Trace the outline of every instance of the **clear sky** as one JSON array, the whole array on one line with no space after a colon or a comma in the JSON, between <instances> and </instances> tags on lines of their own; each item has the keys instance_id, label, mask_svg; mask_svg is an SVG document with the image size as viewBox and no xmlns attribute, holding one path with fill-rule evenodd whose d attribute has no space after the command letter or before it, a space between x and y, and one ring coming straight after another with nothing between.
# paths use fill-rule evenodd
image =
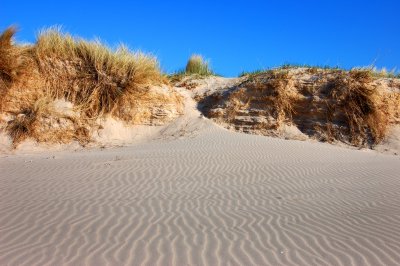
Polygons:
<instances>
[{"instance_id":1,"label":"clear sky","mask_svg":"<svg viewBox=\"0 0 400 266\"><path fill-rule=\"evenodd\" d=\"M134 49L139 49L157 56L164 71L172 72L183 68L190 54L198 53L209 59L212 67L216 72L225 76L235 76L242 71L279 66L284 63L290 63L339 66L345 68L370 65L400 70L400 0L330 1L317 0L277 1L257 1L253 0L241 1L116 1L86 1L82 0L56 1L22 1L0 0L0 30L12 24L19 26L18 41L34 42L38 30L54 25L62 25L66 32L89 39L97 37L113 47L122 42Z\"/></svg>"}]
</instances>

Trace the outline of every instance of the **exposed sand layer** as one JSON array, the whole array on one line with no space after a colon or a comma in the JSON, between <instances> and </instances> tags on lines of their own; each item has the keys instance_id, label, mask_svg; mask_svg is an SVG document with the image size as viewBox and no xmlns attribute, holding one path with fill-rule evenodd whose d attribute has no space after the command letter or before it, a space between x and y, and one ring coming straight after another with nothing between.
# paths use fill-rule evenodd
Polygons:
<instances>
[{"instance_id":1,"label":"exposed sand layer","mask_svg":"<svg viewBox=\"0 0 400 266\"><path fill-rule=\"evenodd\" d=\"M389 156L369 150L350 150L326 144L286 140L231 132L215 125L209 120L201 117L193 105L187 105L186 115L168 127L164 127L157 135L157 140L128 147L72 152L48 152L39 154L3 156L0 161L0 265L397 265L400 260L400 161L398 156Z\"/></svg>"}]
</instances>

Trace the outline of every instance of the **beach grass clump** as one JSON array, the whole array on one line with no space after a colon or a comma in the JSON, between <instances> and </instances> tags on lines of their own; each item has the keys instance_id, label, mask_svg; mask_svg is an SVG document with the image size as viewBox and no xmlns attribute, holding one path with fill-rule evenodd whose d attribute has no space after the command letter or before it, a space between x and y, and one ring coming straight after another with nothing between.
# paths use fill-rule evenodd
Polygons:
<instances>
[{"instance_id":1,"label":"beach grass clump","mask_svg":"<svg viewBox=\"0 0 400 266\"><path fill-rule=\"evenodd\" d=\"M2 82L2 87L7 86L15 80L17 76L17 70L19 69L18 58L19 51L13 46L12 39L16 31L15 27L10 27L3 32L0 36L0 79Z\"/></svg>"},{"instance_id":2,"label":"beach grass clump","mask_svg":"<svg viewBox=\"0 0 400 266\"><path fill-rule=\"evenodd\" d=\"M13 120L9 121L7 126L6 129L10 136L13 142L14 146L21 142L30 136L31 136L34 130L36 118L36 114L35 110L31 109L32 108L22 109L21 111Z\"/></svg>"},{"instance_id":3,"label":"beach grass clump","mask_svg":"<svg viewBox=\"0 0 400 266\"><path fill-rule=\"evenodd\" d=\"M204 60L202 56L194 54L189 59L186 65L185 70L185 74L189 75L193 75L207 76L212 75L214 74L212 70L210 69L209 64L208 62Z\"/></svg>"},{"instance_id":4,"label":"beach grass clump","mask_svg":"<svg viewBox=\"0 0 400 266\"><path fill-rule=\"evenodd\" d=\"M13 42L13 37L16 32L16 27L8 27L0 36L0 111L4 110L4 97L7 93L14 83L23 78L26 73L30 70L31 64L29 60L29 47L21 46L16 46Z\"/></svg>"},{"instance_id":5,"label":"beach grass clump","mask_svg":"<svg viewBox=\"0 0 400 266\"><path fill-rule=\"evenodd\" d=\"M139 52L134 53L129 51L125 46L120 46L114 51L98 41L90 42L61 33L58 29L52 28L40 33L34 52L36 58L41 68L46 74L56 97L63 97L72 102L81 106L91 116L111 113L119 107L119 101L124 97L130 98L135 97L132 101L139 100L137 91L143 91L149 84L162 84L165 80L161 72L156 58ZM65 76L64 82L59 81L60 76Z\"/></svg>"}]
</instances>

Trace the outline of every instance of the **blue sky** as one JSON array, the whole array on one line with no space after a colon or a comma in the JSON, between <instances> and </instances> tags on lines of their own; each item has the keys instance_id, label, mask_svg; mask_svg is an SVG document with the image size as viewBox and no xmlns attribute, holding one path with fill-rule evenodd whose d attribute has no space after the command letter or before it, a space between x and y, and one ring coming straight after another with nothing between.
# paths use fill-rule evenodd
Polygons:
<instances>
[{"instance_id":1,"label":"blue sky","mask_svg":"<svg viewBox=\"0 0 400 266\"><path fill-rule=\"evenodd\" d=\"M400 1L383 0L379 1L325 1L321 0L299 1L216 1L75 1L19 1L1 0L0 13L0 30L12 24L18 26L20 30L17 36L17 41L34 42L38 30L54 25L62 25L64 29L72 34L89 39L97 37L113 47L122 42L134 49L139 49L157 56L164 71L171 72L183 68L189 56L193 53L198 53L209 59L212 67L216 72L225 76L235 76L242 71L279 66L284 63L290 63L339 66L345 68L370 65L400 70Z\"/></svg>"}]
</instances>

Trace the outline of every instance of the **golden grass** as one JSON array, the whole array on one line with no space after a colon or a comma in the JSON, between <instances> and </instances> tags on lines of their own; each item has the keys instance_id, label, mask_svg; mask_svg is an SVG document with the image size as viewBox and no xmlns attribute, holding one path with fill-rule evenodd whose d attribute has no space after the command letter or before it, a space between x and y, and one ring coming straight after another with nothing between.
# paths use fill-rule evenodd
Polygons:
<instances>
[{"instance_id":1,"label":"golden grass","mask_svg":"<svg viewBox=\"0 0 400 266\"><path fill-rule=\"evenodd\" d=\"M33 109L23 109L20 114L17 115L14 120L9 121L7 126L6 129L11 137L13 141L14 146L27 138L32 135L34 124L36 120L36 115Z\"/></svg>"},{"instance_id":2,"label":"golden grass","mask_svg":"<svg viewBox=\"0 0 400 266\"><path fill-rule=\"evenodd\" d=\"M61 138L63 143L71 139L76 139L82 143L87 143L90 134L90 130L97 119L106 115L110 115L132 124L143 122L151 118L151 108L165 104L177 103L177 109L182 103L179 98L171 91L161 93L153 90L153 86L168 86L168 81L161 72L156 58L140 52L132 52L126 47L122 45L116 49L112 50L98 41L86 41L61 32L58 28L51 28L40 33L35 44L31 46L23 47L13 44L12 39L15 32L15 28L8 28L0 37L0 88L1 96L0 103L1 111L13 115L14 119L9 122L6 128L16 145L29 136L39 141L56 141ZM72 102L79 117L72 118L74 131L66 138L60 135L55 138L43 136L47 133L39 129L45 126L48 120L61 118L51 110L41 111L35 107L42 98L53 100L60 99Z\"/></svg>"},{"instance_id":3,"label":"golden grass","mask_svg":"<svg viewBox=\"0 0 400 266\"><path fill-rule=\"evenodd\" d=\"M18 69L18 63L16 62L17 54L17 50L13 47L12 42L12 38L16 31L14 27L9 28L0 35L0 78L3 83L2 86L6 86L10 84L17 76L16 69Z\"/></svg>"},{"instance_id":4,"label":"golden grass","mask_svg":"<svg viewBox=\"0 0 400 266\"><path fill-rule=\"evenodd\" d=\"M2 100L12 85L12 84L16 82L25 74L28 63L27 61L28 53L29 48L25 47L18 47L13 44L13 37L16 32L16 27L10 27L3 32L0 36L0 98L0 111L3 110L3 100Z\"/></svg>"},{"instance_id":5,"label":"golden grass","mask_svg":"<svg viewBox=\"0 0 400 266\"><path fill-rule=\"evenodd\" d=\"M56 29L51 29L40 33L34 53L40 64L41 69L48 75L48 79L57 97L64 97L68 100L80 105L91 116L99 115L107 113L111 113L118 107L120 99L124 97L132 98L138 97L137 92L145 90L148 85L156 85L165 82L164 78L160 71L158 63L155 58L139 52L135 53L130 52L126 47L122 46L114 51L103 45L99 41L89 42L75 38L67 34L63 34ZM63 84L59 82L59 78L64 75L68 76Z\"/></svg>"}]
</instances>

